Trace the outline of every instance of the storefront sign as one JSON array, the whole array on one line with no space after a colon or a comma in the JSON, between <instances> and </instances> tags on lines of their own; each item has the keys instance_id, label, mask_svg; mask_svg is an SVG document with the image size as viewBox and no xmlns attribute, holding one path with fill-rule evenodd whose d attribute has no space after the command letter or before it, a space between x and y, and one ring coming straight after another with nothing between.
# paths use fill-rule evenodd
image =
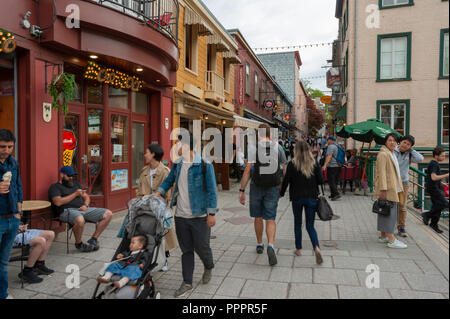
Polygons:
<instances>
[{"instance_id":1,"label":"storefront sign","mask_svg":"<svg viewBox=\"0 0 450 319\"><path fill-rule=\"evenodd\" d=\"M88 79L95 80L99 82L108 84L113 87L117 88L126 89L130 89L134 91L139 91L143 85L143 81L136 76L129 75L111 68L104 67L97 64L95 62L89 61L85 71L84 77Z\"/></svg>"},{"instance_id":2,"label":"storefront sign","mask_svg":"<svg viewBox=\"0 0 450 319\"><path fill-rule=\"evenodd\" d=\"M263 104L265 108L269 110L273 109L275 105L275 101L272 99L266 99Z\"/></svg>"},{"instance_id":3,"label":"storefront sign","mask_svg":"<svg viewBox=\"0 0 450 319\"><path fill-rule=\"evenodd\" d=\"M71 166L75 152L76 152L77 142L74 132L70 130L65 129L63 132L63 165L66 166Z\"/></svg>"},{"instance_id":4,"label":"storefront sign","mask_svg":"<svg viewBox=\"0 0 450 319\"><path fill-rule=\"evenodd\" d=\"M45 122L49 123L51 121L51 117L52 113L51 103L43 103L43 118Z\"/></svg>"},{"instance_id":5,"label":"storefront sign","mask_svg":"<svg viewBox=\"0 0 450 319\"><path fill-rule=\"evenodd\" d=\"M340 72L338 68L331 68L327 73L327 86L328 88L332 88L334 83L336 82L340 82Z\"/></svg>"},{"instance_id":6,"label":"storefront sign","mask_svg":"<svg viewBox=\"0 0 450 319\"><path fill-rule=\"evenodd\" d=\"M0 29L0 53L2 52L8 54L8 53L12 53L16 48L17 44L14 36L12 33L5 30Z\"/></svg>"},{"instance_id":7,"label":"storefront sign","mask_svg":"<svg viewBox=\"0 0 450 319\"><path fill-rule=\"evenodd\" d=\"M320 98L320 102L324 104L332 104L332 97L330 96L324 96Z\"/></svg>"},{"instance_id":8,"label":"storefront sign","mask_svg":"<svg viewBox=\"0 0 450 319\"><path fill-rule=\"evenodd\" d=\"M111 173L111 191L115 191L128 188L128 169L122 169L120 170L112 170Z\"/></svg>"},{"instance_id":9,"label":"storefront sign","mask_svg":"<svg viewBox=\"0 0 450 319\"><path fill-rule=\"evenodd\" d=\"M244 68L242 67L240 68L239 85L239 105L243 105L244 103L244 91L245 87L244 78Z\"/></svg>"}]
</instances>

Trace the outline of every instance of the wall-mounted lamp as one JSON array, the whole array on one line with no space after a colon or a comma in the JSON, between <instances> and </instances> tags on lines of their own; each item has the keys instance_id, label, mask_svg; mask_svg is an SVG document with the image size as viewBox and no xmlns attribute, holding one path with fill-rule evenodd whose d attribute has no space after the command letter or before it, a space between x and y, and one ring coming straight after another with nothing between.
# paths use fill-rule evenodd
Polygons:
<instances>
[{"instance_id":1,"label":"wall-mounted lamp","mask_svg":"<svg viewBox=\"0 0 450 319\"><path fill-rule=\"evenodd\" d=\"M208 120L209 116L208 118L208 114L203 114L203 118L204 120Z\"/></svg>"},{"instance_id":2,"label":"wall-mounted lamp","mask_svg":"<svg viewBox=\"0 0 450 319\"><path fill-rule=\"evenodd\" d=\"M225 125L227 123L226 120L222 120L222 124Z\"/></svg>"}]
</instances>

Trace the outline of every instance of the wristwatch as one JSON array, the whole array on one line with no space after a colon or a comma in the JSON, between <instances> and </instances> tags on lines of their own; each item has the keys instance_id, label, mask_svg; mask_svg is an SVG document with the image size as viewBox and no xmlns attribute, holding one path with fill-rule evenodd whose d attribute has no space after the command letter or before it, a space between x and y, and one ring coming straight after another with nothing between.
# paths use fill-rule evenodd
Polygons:
<instances>
[{"instance_id":1,"label":"wristwatch","mask_svg":"<svg viewBox=\"0 0 450 319\"><path fill-rule=\"evenodd\" d=\"M211 216L215 216L217 214L213 213L210 213L207 215Z\"/></svg>"},{"instance_id":2,"label":"wristwatch","mask_svg":"<svg viewBox=\"0 0 450 319\"><path fill-rule=\"evenodd\" d=\"M245 189L239 189L239 192L241 192L245 193Z\"/></svg>"}]
</instances>

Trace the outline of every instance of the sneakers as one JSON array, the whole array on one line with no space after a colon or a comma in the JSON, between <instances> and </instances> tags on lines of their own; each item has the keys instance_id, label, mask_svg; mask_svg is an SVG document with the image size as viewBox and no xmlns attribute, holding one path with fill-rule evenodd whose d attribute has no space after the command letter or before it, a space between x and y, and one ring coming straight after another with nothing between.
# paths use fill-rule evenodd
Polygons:
<instances>
[{"instance_id":1,"label":"sneakers","mask_svg":"<svg viewBox=\"0 0 450 319\"><path fill-rule=\"evenodd\" d=\"M337 195L336 196L331 198L331 201L336 201L342 198L342 195L339 194Z\"/></svg>"},{"instance_id":2,"label":"sneakers","mask_svg":"<svg viewBox=\"0 0 450 319\"><path fill-rule=\"evenodd\" d=\"M202 283L204 284L208 284L210 282L212 275L212 269L207 269L205 268L202 278Z\"/></svg>"},{"instance_id":3,"label":"sneakers","mask_svg":"<svg viewBox=\"0 0 450 319\"><path fill-rule=\"evenodd\" d=\"M430 225L430 226L435 232L439 234L443 233L444 232L440 229L439 229L438 225Z\"/></svg>"},{"instance_id":4,"label":"sneakers","mask_svg":"<svg viewBox=\"0 0 450 319\"><path fill-rule=\"evenodd\" d=\"M270 265L273 266L277 264L277 260L274 249L272 246L268 246L267 249L268 258L269 262Z\"/></svg>"},{"instance_id":5,"label":"sneakers","mask_svg":"<svg viewBox=\"0 0 450 319\"><path fill-rule=\"evenodd\" d=\"M379 243L381 243L385 244L389 242L389 238L388 237L382 238L384 237L379 237L378 240Z\"/></svg>"},{"instance_id":6,"label":"sneakers","mask_svg":"<svg viewBox=\"0 0 450 319\"><path fill-rule=\"evenodd\" d=\"M75 246L79 251L84 252L91 252L95 250L95 247L89 244L81 243L79 244L75 244Z\"/></svg>"},{"instance_id":7,"label":"sneakers","mask_svg":"<svg viewBox=\"0 0 450 319\"><path fill-rule=\"evenodd\" d=\"M407 245L404 243L396 239L395 240L392 244L389 240L386 246L390 248L403 249L407 248Z\"/></svg>"},{"instance_id":8,"label":"sneakers","mask_svg":"<svg viewBox=\"0 0 450 319\"><path fill-rule=\"evenodd\" d=\"M258 245L256 246L256 250L257 254L263 254L264 250L264 245L262 244L263 245Z\"/></svg>"},{"instance_id":9,"label":"sneakers","mask_svg":"<svg viewBox=\"0 0 450 319\"><path fill-rule=\"evenodd\" d=\"M28 283L32 284L39 283L43 281L43 279L37 276L35 272L34 273L33 268L31 268L25 267L22 272L18 274L18 277Z\"/></svg>"},{"instance_id":10,"label":"sneakers","mask_svg":"<svg viewBox=\"0 0 450 319\"><path fill-rule=\"evenodd\" d=\"M8 299L13 299L15 298L11 295L9 295L5 298Z\"/></svg>"},{"instance_id":11,"label":"sneakers","mask_svg":"<svg viewBox=\"0 0 450 319\"><path fill-rule=\"evenodd\" d=\"M404 227L399 227L398 231L398 235L402 237L408 237L408 236Z\"/></svg>"},{"instance_id":12,"label":"sneakers","mask_svg":"<svg viewBox=\"0 0 450 319\"><path fill-rule=\"evenodd\" d=\"M183 297L187 294L193 290L193 286L191 285L186 284L183 282L178 290L175 291L174 296L174 297L179 298L179 297Z\"/></svg>"},{"instance_id":13,"label":"sneakers","mask_svg":"<svg viewBox=\"0 0 450 319\"><path fill-rule=\"evenodd\" d=\"M92 238L88 240L87 243L92 246L94 247L94 251L97 251L99 249L98 240L92 237L90 237Z\"/></svg>"},{"instance_id":14,"label":"sneakers","mask_svg":"<svg viewBox=\"0 0 450 319\"><path fill-rule=\"evenodd\" d=\"M49 275L55 272L53 271L55 270L50 269L46 267L44 262L40 263L38 262L37 261L33 269L37 275Z\"/></svg>"}]
</instances>

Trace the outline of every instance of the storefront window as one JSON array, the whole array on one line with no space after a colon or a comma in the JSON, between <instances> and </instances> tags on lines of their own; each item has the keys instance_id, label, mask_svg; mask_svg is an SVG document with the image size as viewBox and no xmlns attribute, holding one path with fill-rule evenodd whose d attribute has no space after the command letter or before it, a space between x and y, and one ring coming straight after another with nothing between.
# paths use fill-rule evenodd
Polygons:
<instances>
[{"instance_id":1,"label":"storefront window","mask_svg":"<svg viewBox=\"0 0 450 319\"><path fill-rule=\"evenodd\" d=\"M103 111L95 109L89 109L88 113L88 171L89 187L91 191L91 195L103 195L103 172L102 168L103 148L103 134L102 136L103 128Z\"/></svg>"},{"instance_id":2,"label":"storefront window","mask_svg":"<svg viewBox=\"0 0 450 319\"><path fill-rule=\"evenodd\" d=\"M102 83L94 82L90 82L87 88L88 93L88 104L103 104L103 88L101 84Z\"/></svg>"},{"instance_id":3,"label":"storefront window","mask_svg":"<svg viewBox=\"0 0 450 319\"><path fill-rule=\"evenodd\" d=\"M128 118L125 116L112 114L111 117L111 136L112 158L112 162L115 163L128 162Z\"/></svg>"},{"instance_id":4,"label":"storefront window","mask_svg":"<svg viewBox=\"0 0 450 319\"><path fill-rule=\"evenodd\" d=\"M147 113L148 107L147 109L148 102L147 95L142 93L132 92L132 112L138 113L141 114L147 114Z\"/></svg>"},{"instance_id":5,"label":"storefront window","mask_svg":"<svg viewBox=\"0 0 450 319\"><path fill-rule=\"evenodd\" d=\"M138 185L139 177L141 171L145 164L144 159L144 155L146 146L144 142L145 140L145 124L141 123L133 123L132 126L132 181L133 187Z\"/></svg>"},{"instance_id":6,"label":"storefront window","mask_svg":"<svg viewBox=\"0 0 450 319\"><path fill-rule=\"evenodd\" d=\"M124 109L128 109L128 91L121 89L110 88L112 87L108 88L108 103L110 107L115 107Z\"/></svg>"}]
</instances>

